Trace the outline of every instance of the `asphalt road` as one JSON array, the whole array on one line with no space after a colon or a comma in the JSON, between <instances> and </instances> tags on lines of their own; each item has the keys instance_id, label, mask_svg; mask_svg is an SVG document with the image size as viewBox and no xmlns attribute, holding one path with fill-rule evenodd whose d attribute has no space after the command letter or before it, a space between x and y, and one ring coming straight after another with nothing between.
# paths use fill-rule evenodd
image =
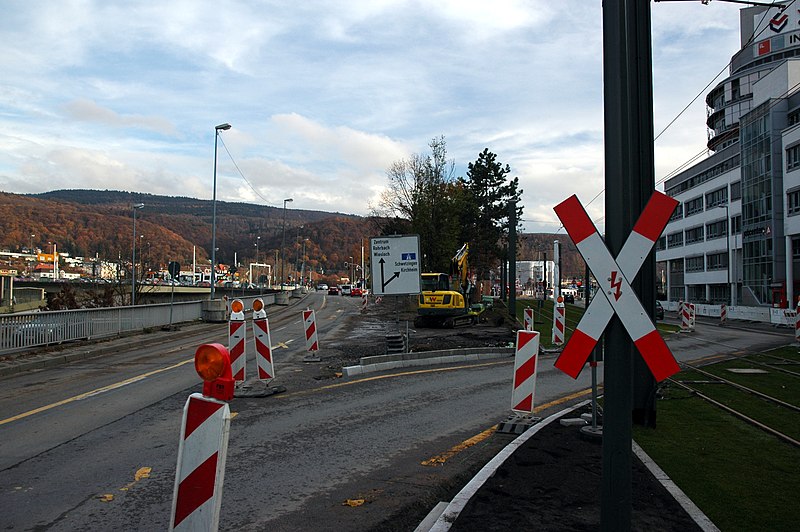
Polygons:
<instances>
[{"instance_id":1,"label":"asphalt road","mask_svg":"<svg viewBox=\"0 0 800 532\"><path fill-rule=\"evenodd\" d=\"M509 412L512 360L450 367L434 367L349 381L307 379L317 369L303 362L304 346L299 307L269 314L277 376L275 384L284 383L287 392L264 398L236 398L231 402L232 420L220 528L224 530L370 530L392 515L401 520L406 510L442 496L441 489L473 470L511 439L497 434L453 452L453 447L504 419ZM224 324L218 330L200 331L199 337L177 339L157 345L137 346L137 338L130 339L125 348L105 357L0 379L0 528L11 530L154 530L168 527L182 408L189 394L201 388L191 363L195 347L204 341L226 341ZM726 329L700 324L696 333L677 336L668 343L680 359L694 359L768 343L786 343L791 337L788 331ZM312 293L302 304L317 309L321 344L347 336L347 320L358 320L358 301ZM535 401L541 405L588 388L588 370L576 382L553 369L552 359L542 358ZM443 456L438 467L420 463L434 456Z\"/></svg>"}]
</instances>

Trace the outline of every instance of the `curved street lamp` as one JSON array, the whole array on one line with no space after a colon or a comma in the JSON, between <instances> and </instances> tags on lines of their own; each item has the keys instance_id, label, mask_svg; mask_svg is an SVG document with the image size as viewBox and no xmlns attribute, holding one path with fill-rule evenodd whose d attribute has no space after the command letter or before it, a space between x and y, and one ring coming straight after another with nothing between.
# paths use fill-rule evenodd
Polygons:
<instances>
[{"instance_id":1,"label":"curved street lamp","mask_svg":"<svg viewBox=\"0 0 800 532\"><path fill-rule=\"evenodd\" d=\"M280 286L281 291L283 289L284 277L284 264L285 260L284 256L285 238L285 232L286 210L286 204L293 201L292 197L283 200L283 212L282 235L282 241L280 254L281 256L281 266L280 273L281 271Z\"/></svg>"},{"instance_id":2,"label":"curved street lamp","mask_svg":"<svg viewBox=\"0 0 800 532\"><path fill-rule=\"evenodd\" d=\"M132 259L132 284L131 305L135 306L136 275L136 212L144 207L144 203L137 203L132 206L133 214L133 236Z\"/></svg>"},{"instance_id":3,"label":"curved street lamp","mask_svg":"<svg viewBox=\"0 0 800 532\"><path fill-rule=\"evenodd\" d=\"M215 295L215 279L216 257L216 192L217 170L217 149L219 133L222 130L228 130L232 127L229 123L224 123L216 126L215 127L214 169L213 176L212 209L212 246L211 269L211 282L210 299L213 300Z\"/></svg>"}]
</instances>

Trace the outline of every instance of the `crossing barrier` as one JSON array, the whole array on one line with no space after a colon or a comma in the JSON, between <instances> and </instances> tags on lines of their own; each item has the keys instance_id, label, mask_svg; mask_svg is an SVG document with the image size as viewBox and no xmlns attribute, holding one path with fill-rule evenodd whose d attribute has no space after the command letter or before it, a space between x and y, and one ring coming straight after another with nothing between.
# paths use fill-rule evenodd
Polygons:
<instances>
[{"instance_id":1,"label":"crossing barrier","mask_svg":"<svg viewBox=\"0 0 800 532\"><path fill-rule=\"evenodd\" d=\"M253 327L258 377L259 380L268 382L275 377L274 366L271 347L271 338L269 328L269 324L262 299L256 299L253 303Z\"/></svg>"},{"instance_id":2,"label":"crossing barrier","mask_svg":"<svg viewBox=\"0 0 800 532\"><path fill-rule=\"evenodd\" d=\"M521 330L517 331L512 397L512 411L519 413L531 414L533 410L540 339L539 332Z\"/></svg>"},{"instance_id":3,"label":"crossing barrier","mask_svg":"<svg viewBox=\"0 0 800 532\"><path fill-rule=\"evenodd\" d=\"M231 312L229 322L229 335L228 348L230 356L233 377L235 381L244 381L246 373L246 331L243 302L236 298L231 304Z\"/></svg>"},{"instance_id":4,"label":"crossing barrier","mask_svg":"<svg viewBox=\"0 0 800 532\"><path fill-rule=\"evenodd\" d=\"M524 330L529 331L534 331L534 324L533 309L529 307L524 308Z\"/></svg>"},{"instance_id":5,"label":"crossing barrier","mask_svg":"<svg viewBox=\"0 0 800 532\"><path fill-rule=\"evenodd\" d=\"M315 320L315 311L313 310L307 309L302 312L303 318L307 351L310 352L315 352L319 350L317 331Z\"/></svg>"},{"instance_id":6,"label":"crossing barrier","mask_svg":"<svg viewBox=\"0 0 800 532\"><path fill-rule=\"evenodd\" d=\"M565 322L565 310L564 301L562 296L559 295L554 305L553 317L554 321L552 331L552 344L559 346L564 344Z\"/></svg>"}]
</instances>

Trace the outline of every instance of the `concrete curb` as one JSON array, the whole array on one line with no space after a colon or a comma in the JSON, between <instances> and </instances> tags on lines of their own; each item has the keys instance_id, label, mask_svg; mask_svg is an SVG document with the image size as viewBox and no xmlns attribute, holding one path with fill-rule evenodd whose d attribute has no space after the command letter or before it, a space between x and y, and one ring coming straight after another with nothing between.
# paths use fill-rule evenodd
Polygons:
<instances>
[{"instance_id":1,"label":"concrete curb","mask_svg":"<svg viewBox=\"0 0 800 532\"><path fill-rule=\"evenodd\" d=\"M515 352L514 348L464 348L435 351L419 352L366 357L360 358L360 365L343 367L342 371L343 377L349 377L407 367L448 364L463 362L471 362L501 358L513 357Z\"/></svg>"}]
</instances>

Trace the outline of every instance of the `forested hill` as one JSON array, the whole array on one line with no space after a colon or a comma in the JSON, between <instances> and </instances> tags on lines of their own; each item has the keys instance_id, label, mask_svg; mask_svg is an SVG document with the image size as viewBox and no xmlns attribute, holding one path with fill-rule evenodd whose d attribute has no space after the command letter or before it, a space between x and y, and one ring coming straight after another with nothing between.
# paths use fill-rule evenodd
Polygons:
<instances>
[{"instance_id":1,"label":"forested hill","mask_svg":"<svg viewBox=\"0 0 800 532\"><path fill-rule=\"evenodd\" d=\"M194 250L198 264L208 263L211 247L212 201L105 190L61 190L41 194L21 195L0 192L0 248L18 252L31 246L49 252L54 241L58 250L76 256L97 257L108 260L130 257L133 237L132 204L144 203L145 207L136 213L137 252L146 254L148 263L154 266L174 260L191 265ZM286 208L285 255L288 264L302 257L304 244L307 269L326 274L346 271L345 262L360 263L362 250L368 255L368 237L377 235L377 227L369 218L339 213ZM255 261L257 252L259 261L273 264L283 238L283 209L279 207L217 201L217 255L220 262L230 264L235 261L247 263ZM582 275L584 265L567 235L529 234L520 236L519 260L539 260L546 249L548 259L552 259L552 241L557 238L562 244L562 277Z\"/></svg>"}]
</instances>

